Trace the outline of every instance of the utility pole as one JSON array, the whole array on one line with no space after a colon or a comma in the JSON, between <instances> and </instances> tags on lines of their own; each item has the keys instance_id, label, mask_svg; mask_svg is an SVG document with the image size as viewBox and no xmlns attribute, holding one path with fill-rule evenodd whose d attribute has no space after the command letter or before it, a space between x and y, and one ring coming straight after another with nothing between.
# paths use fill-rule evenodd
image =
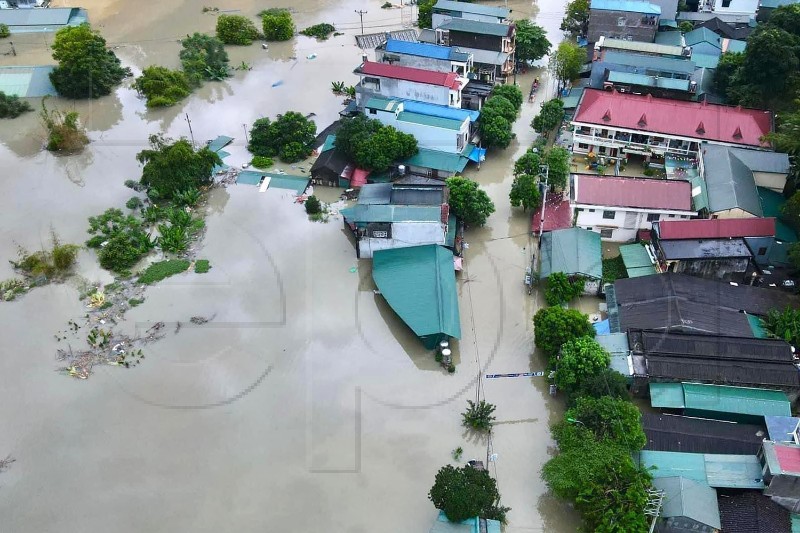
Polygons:
<instances>
[{"instance_id":1,"label":"utility pole","mask_svg":"<svg viewBox=\"0 0 800 533\"><path fill-rule=\"evenodd\" d=\"M247 126L246 124L242 124L244 132L246 143L247 144L249 145L249 141L248 137Z\"/></svg>"},{"instance_id":2,"label":"utility pole","mask_svg":"<svg viewBox=\"0 0 800 533\"><path fill-rule=\"evenodd\" d=\"M360 15L361 23L361 33L362 37L364 35L363 16L365 14L367 14L367 11L363 10L356 10L354 11Z\"/></svg>"},{"instance_id":3,"label":"utility pole","mask_svg":"<svg viewBox=\"0 0 800 533\"><path fill-rule=\"evenodd\" d=\"M545 217L546 202L549 177L549 165L540 165L540 175L544 174L545 179L544 188L542 196L542 209L540 219L540 230L539 234L538 247L541 248L542 236L543 232L543 228Z\"/></svg>"},{"instance_id":4,"label":"utility pole","mask_svg":"<svg viewBox=\"0 0 800 533\"><path fill-rule=\"evenodd\" d=\"M186 113L185 116L186 121L187 121L190 133L192 144L193 150L195 147L195 142L192 129L191 122L189 118L188 113Z\"/></svg>"}]
</instances>

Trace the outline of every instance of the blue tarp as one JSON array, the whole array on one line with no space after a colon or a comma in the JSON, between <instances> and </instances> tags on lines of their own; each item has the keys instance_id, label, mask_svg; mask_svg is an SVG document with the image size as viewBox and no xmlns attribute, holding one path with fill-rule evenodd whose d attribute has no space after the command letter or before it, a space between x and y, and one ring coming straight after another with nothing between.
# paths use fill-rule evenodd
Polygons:
<instances>
[{"instance_id":1,"label":"blue tarp","mask_svg":"<svg viewBox=\"0 0 800 533\"><path fill-rule=\"evenodd\" d=\"M469 160L479 163L485 161L485 157L487 149L476 147L475 146L468 156Z\"/></svg>"},{"instance_id":2,"label":"blue tarp","mask_svg":"<svg viewBox=\"0 0 800 533\"><path fill-rule=\"evenodd\" d=\"M611 333L610 328L610 324L608 319L600 321L593 324L594 330L595 328L596 335L607 335Z\"/></svg>"}]
</instances>

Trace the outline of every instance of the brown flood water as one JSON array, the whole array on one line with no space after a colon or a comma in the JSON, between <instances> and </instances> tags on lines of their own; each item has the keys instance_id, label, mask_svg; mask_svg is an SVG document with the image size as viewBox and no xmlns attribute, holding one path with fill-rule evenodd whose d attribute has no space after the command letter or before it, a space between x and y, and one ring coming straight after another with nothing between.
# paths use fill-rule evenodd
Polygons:
<instances>
[{"instance_id":1,"label":"brown flood water","mask_svg":"<svg viewBox=\"0 0 800 533\"><path fill-rule=\"evenodd\" d=\"M534 139L529 123L540 103L525 104L513 145L468 174L484 186L498 207L486 228L467 232L466 270L459 279L462 331L456 374L444 374L373 289L369 262L359 262L338 216L326 224L311 223L289 193L238 186L213 192L201 256L210 259L214 269L207 275L183 274L149 289L144 304L129 312L121 327L132 333L157 321L168 322L168 337L147 349L144 364L130 370L101 366L87 382L57 374L55 334L84 313L74 282L37 289L15 302L0 305L3 345L0 369L0 456L13 455L17 461L0 476L0 530L12 532L339 531L427 531L436 513L426 496L436 472L461 445L465 459L486 459L486 440L463 432L459 413L475 394L477 374L542 370L544 363L533 352L532 316L540 305L538 295L528 296L521 284L534 242L528 237L528 215L508 207L512 163ZM302 37L268 47L229 48L233 66L245 60L254 68L223 83L209 83L176 108L149 112L127 82L112 95L90 103L52 99L50 104L79 110L93 141L82 155L58 158L41 151L41 133L34 113L0 124L0 214L0 258L14 258L18 244L33 250L48 241L52 226L65 242L84 242L87 217L122 204L133 194L122 183L140 176L134 157L151 133L188 137L187 113L198 142L223 134L235 137L229 164L246 162L242 125L291 109L315 114L320 129L337 117L340 99L330 93L330 81L353 83L361 52L353 43L359 24L355 9L365 9L364 25L374 32L401 26L400 9L382 10L378 0L292 2L299 29L321 21L334 23L347 34L321 43ZM498 405L492 445L499 458L490 468L498 480L504 504L512 507L506 531L572 532L579 524L573 511L547 494L538 472L553 451L547 425L561 415L561 404L549 397L544 379L484 380L485 399ZM124 62L138 72L150 63L178 67L176 38L193 31L212 31L215 16L201 14L202 3L170 0L148 3L90 0L81 4ZM558 41L563 2L533 3L511 0L514 17L532 16ZM47 58L52 33L15 37L19 57L0 56L0 64L34 64ZM81 252L77 273L88 280L111 281L90 252ZM280 5L234 0L218 7L248 14ZM205 326L191 327L189 317L215 315ZM532 71L518 80L525 92L535 75ZM339 191L318 189L317 194L333 201ZM9 265L1 262L0 279L13 275ZM78 348L86 332L70 341Z\"/></svg>"}]
</instances>

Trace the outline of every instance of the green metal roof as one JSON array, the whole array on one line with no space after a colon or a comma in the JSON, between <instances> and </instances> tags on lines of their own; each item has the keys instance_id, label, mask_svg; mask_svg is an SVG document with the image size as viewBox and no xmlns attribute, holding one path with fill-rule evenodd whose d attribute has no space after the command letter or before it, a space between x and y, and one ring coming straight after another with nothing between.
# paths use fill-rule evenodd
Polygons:
<instances>
[{"instance_id":1,"label":"green metal roof","mask_svg":"<svg viewBox=\"0 0 800 533\"><path fill-rule=\"evenodd\" d=\"M232 142L233 138L228 136L220 135L215 139L209 142L207 147L210 151L217 152Z\"/></svg>"},{"instance_id":2,"label":"green metal roof","mask_svg":"<svg viewBox=\"0 0 800 533\"><path fill-rule=\"evenodd\" d=\"M796 514L792 514L791 516L791 520L792 528L791 533L800 533L800 515Z\"/></svg>"},{"instance_id":3,"label":"green metal roof","mask_svg":"<svg viewBox=\"0 0 800 533\"><path fill-rule=\"evenodd\" d=\"M692 187L691 194L692 192L692 206L694 211L700 211L703 209L709 210L709 202L706 187L705 180L698 175L690 178L690 182Z\"/></svg>"},{"instance_id":4,"label":"green metal roof","mask_svg":"<svg viewBox=\"0 0 800 533\"><path fill-rule=\"evenodd\" d=\"M580 99L584 92L584 88L580 87L574 87L570 89L568 96L562 97L562 100L564 109L573 109L577 108Z\"/></svg>"},{"instance_id":5,"label":"green metal roof","mask_svg":"<svg viewBox=\"0 0 800 533\"><path fill-rule=\"evenodd\" d=\"M454 214L450 213L448 217L448 225L446 237L445 242L446 246L451 247L455 246L455 241L457 229L457 222L456 218Z\"/></svg>"},{"instance_id":6,"label":"green metal roof","mask_svg":"<svg viewBox=\"0 0 800 533\"><path fill-rule=\"evenodd\" d=\"M776 239L785 242L797 242L798 238L793 229L781 220L782 214L781 210L786 201L785 197L780 193L764 187L757 187L758 194L760 198L763 214L764 217L772 217L776 218Z\"/></svg>"},{"instance_id":7,"label":"green metal roof","mask_svg":"<svg viewBox=\"0 0 800 533\"><path fill-rule=\"evenodd\" d=\"M404 322L429 345L437 343L440 337L447 336L459 339L461 335L459 310L452 252L438 245L417 246L375 251L373 257L373 279L387 302Z\"/></svg>"},{"instance_id":8,"label":"green metal roof","mask_svg":"<svg viewBox=\"0 0 800 533\"><path fill-rule=\"evenodd\" d=\"M652 407L667 408L671 408L676 409L685 407L683 387L681 383L649 383L649 389Z\"/></svg>"},{"instance_id":9,"label":"green metal roof","mask_svg":"<svg viewBox=\"0 0 800 533\"><path fill-rule=\"evenodd\" d=\"M681 477L716 488L763 489L764 485L762 478L761 465L756 455L724 455L644 450L638 453L641 466L648 469L655 467L649 471L654 479L669 477Z\"/></svg>"},{"instance_id":10,"label":"green metal roof","mask_svg":"<svg viewBox=\"0 0 800 533\"><path fill-rule=\"evenodd\" d=\"M727 43L726 53L741 53L745 51L746 47L746 41L730 39Z\"/></svg>"},{"instance_id":11,"label":"green metal roof","mask_svg":"<svg viewBox=\"0 0 800 533\"><path fill-rule=\"evenodd\" d=\"M400 101L398 100L387 99L378 97L372 97L367 100L364 108L371 109L378 109L392 112L396 111L400 104Z\"/></svg>"},{"instance_id":12,"label":"green metal roof","mask_svg":"<svg viewBox=\"0 0 800 533\"><path fill-rule=\"evenodd\" d=\"M719 530L721 527L716 490L703 483L679 476L658 478L653 480L653 487L664 492L664 497L660 515L665 518L676 517L686 517Z\"/></svg>"},{"instance_id":13,"label":"green metal roof","mask_svg":"<svg viewBox=\"0 0 800 533\"><path fill-rule=\"evenodd\" d=\"M705 42L711 44L716 47L721 49L721 37L706 27L702 27L691 31L685 34L684 33L684 38L686 46L693 46L699 43Z\"/></svg>"},{"instance_id":14,"label":"green metal roof","mask_svg":"<svg viewBox=\"0 0 800 533\"><path fill-rule=\"evenodd\" d=\"M403 162L405 165L426 168L448 172L459 173L463 171L468 162L468 158L459 154L456 154L434 150L419 148L417 153Z\"/></svg>"},{"instance_id":15,"label":"green metal roof","mask_svg":"<svg viewBox=\"0 0 800 533\"><path fill-rule=\"evenodd\" d=\"M349 223L361 224L373 222L435 222L440 220L441 212L441 206L412 206L390 205L367 205L359 204L339 211Z\"/></svg>"},{"instance_id":16,"label":"green metal roof","mask_svg":"<svg viewBox=\"0 0 800 533\"><path fill-rule=\"evenodd\" d=\"M463 122L456 120L440 117L404 111L403 111L398 114L397 119L399 121L408 122L428 126L459 131L463 124Z\"/></svg>"},{"instance_id":17,"label":"green metal roof","mask_svg":"<svg viewBox=\"0 0 800 533\"><path fill-rule=\"evenodd\" d=\"M655 267L651 261L650 257L642 244L635 243L626 245L620 246L620 252L629 278L651 275L656 273Z\"/></svg>"},{"instance_id":18,"label":"green metal roof","mask_svg":"<svg viewBox=\"0 0 800 533\"><path fill-rule=\"evenodd\" d=\"M697 53L692 55L692 59L695 63L698 68L709 68L713 69L717 67L720 59L719 55Z\"/></svg>"},{"instance_id":19,"label":"green metal roof","mask_svg":"<svg viewBox=\"0 0 800 533\"><path fill-rule=\"evenodd\" d=\"M580 228L567 228L544 233L541 239L541 278L546 279L552 272L562 272L568 275L580 275L588 278L597 279L602 279L602 262L601 239L600 234Z\"/></svg>"},{"instance_id":20,"label":"green metal roof","mask_svg":"<svg viewBox=\"0 0 800 533\"><path fill-rule=\"evenodd\" d=\"M768 332L765 330L763 322L758 316L747 314L747 318L752 332L755 338L759 338L764 339L771 338Z\"/></svg>"},{"instance_id":21,"label":"green metal roof","mask_svg":"<svg viewBox=\"0 0 800 533\"><path fill-rule=\"evenodd\" d=\"M608 81L615 83L623 83L640 86L655 87L665 89L688 91L690 82L689 80L676 79L672 78L650 76L643 74L639 74L616 71L611 71L608 75Z\"/></svg>"},{"instance_id":22,"label":"green metal roof","mask_svg":"<svg viewBox=\"0 0 800 533\"><path fill-rule=\"evenodd\" d=\"M764 415L791 416L790 404L784 392L773 390L729 386L688 383L682 383L686 407L688 409L712 411L760 416Z\"/></svg>"},{"instance_id":23,"label":"green metal roof","mask_svg":"<svg viewBox=\"0 0 800 533\"><path fill-rule=\"evenodd\" d=\"M320 153L322 153L334 148L335 146L335 142L336 136L334 135L328 135L325 140L324 144L323 145L320 149Z\"/></svg>"}]
</instances>

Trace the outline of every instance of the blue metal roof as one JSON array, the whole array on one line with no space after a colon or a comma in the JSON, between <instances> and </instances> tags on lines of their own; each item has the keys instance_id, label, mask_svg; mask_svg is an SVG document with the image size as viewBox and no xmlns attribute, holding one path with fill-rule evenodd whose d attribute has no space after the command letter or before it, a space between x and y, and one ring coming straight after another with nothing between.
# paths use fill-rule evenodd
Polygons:
<instances>
[{"instance_id":1,"label":"blue metal roof","mask_svg":"<svg viewBox=\"0 0 800 533\"><path fill-rule=\"evenodd\" d=\"M389 39L386 43L385 48L386 52L396 53L436 59L456 61L466 61L469 55L454 48L427 43L404 41L393 39Z\"/></svg>"},{"instance_id":2,"label":"blue metal roof","mask_svg":"<svg viewBox=\"0 0 800 533\"><path fill-rule=\"evenodd\" d=\"M480 111L453 108L446 106L421 102L412 100L404 100L403 105L404 111L426 115L463 121L466 117L472 122L476 122L480 115Z\"/></svg>"},{"instance_id":3,"label":"blue metal roof","mask_svg":"<svg viewBox=\"0 0 800 533\"><path fill-rule=\"evenodd\" d=\"M593 0L590 5L590 9L631 12L656 15L661 15L661 8L657 5L652 4L648 2L632 0Z\"/></svg>"}]
</instances>

